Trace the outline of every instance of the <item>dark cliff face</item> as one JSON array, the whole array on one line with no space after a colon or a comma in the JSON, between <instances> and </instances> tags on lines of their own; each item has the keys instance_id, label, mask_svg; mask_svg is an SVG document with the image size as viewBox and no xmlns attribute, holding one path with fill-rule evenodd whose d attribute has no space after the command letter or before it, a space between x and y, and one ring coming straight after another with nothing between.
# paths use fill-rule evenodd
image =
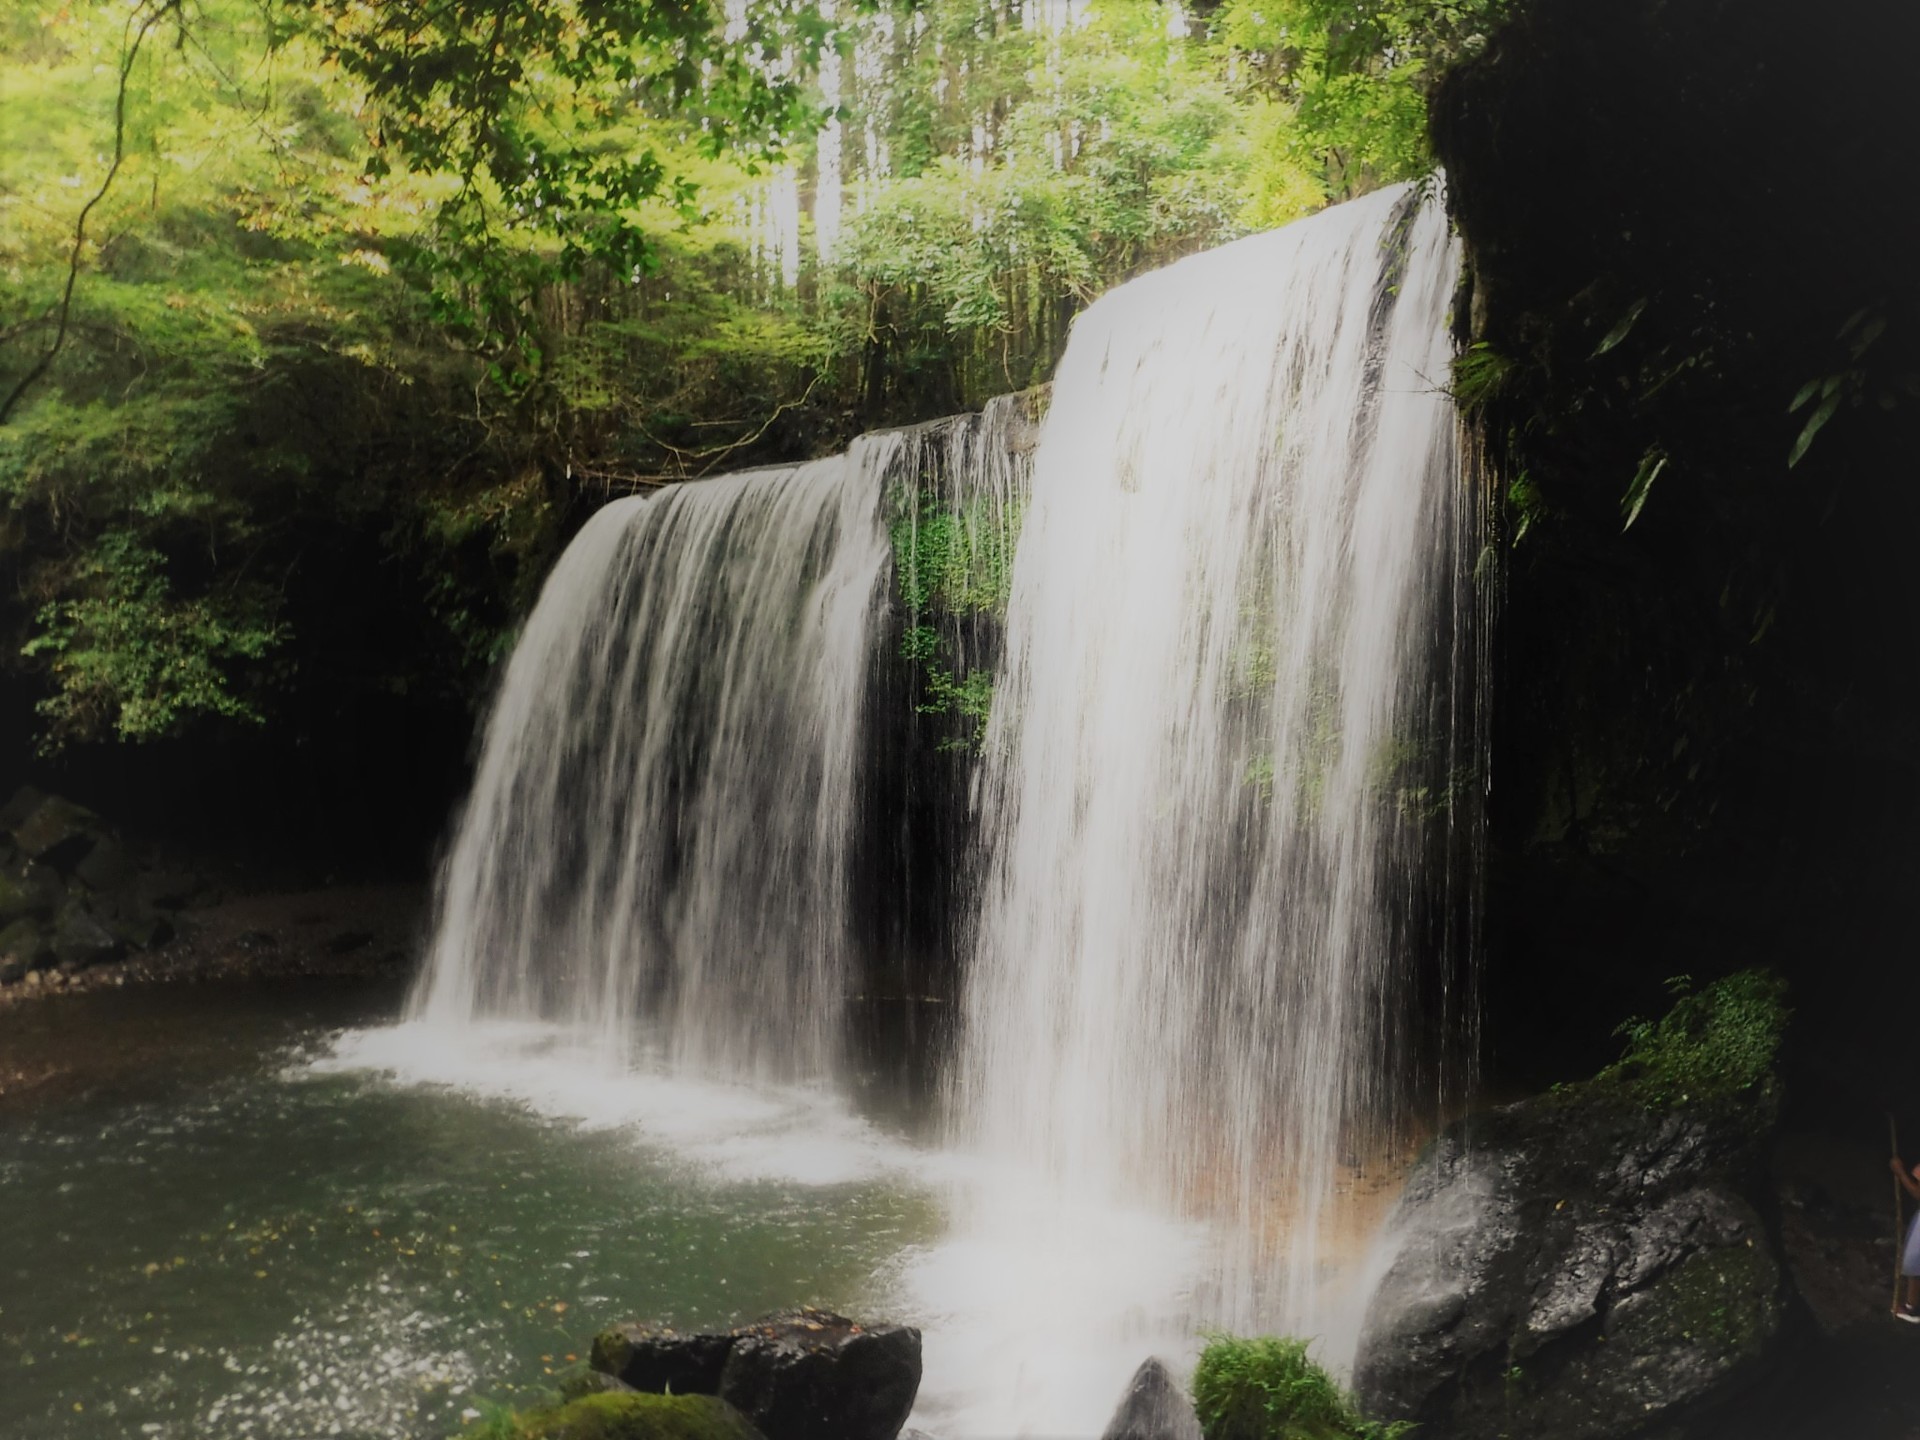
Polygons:
<instances>
[{"instance_id":1,"label":"dark cliff face","mask_svg":"<svg viewBox=\"0 0 1920 1440\"><path fill-rule=\"evenodd\" d=\"M1902 179L1904 73L1920 37L1920 8L1860 0L1822 9L1718 0L1533 0L1484 55L1447 76L1435 100L1433 130L1471 260L1458 318L1468 348L1458 390L1481 424L1501 485L1505 588L1495 664L1488 985L1493 1074L1527 1086L1578 1072L1606 1054L1617 1018L1651 1008L1661 978L1771 962L1794 980L1801 1023L1788 1077L1799 1105L1839 1101L1877 1124L1884 1104L1919 1106L1903 1019L1920 1001L1913 895L1920 872L1920 589L1912 557L1920 526L1920 205ZM1790 466L1801 432L1824 405L1829 417Z\"/></svg>"}]
</instances>

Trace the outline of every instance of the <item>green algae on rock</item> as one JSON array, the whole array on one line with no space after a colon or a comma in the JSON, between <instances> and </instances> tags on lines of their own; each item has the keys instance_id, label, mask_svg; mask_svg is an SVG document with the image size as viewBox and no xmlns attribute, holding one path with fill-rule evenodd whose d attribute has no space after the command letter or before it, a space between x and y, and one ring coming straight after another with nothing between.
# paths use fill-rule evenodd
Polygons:
<instances>
[{"instance_id":1,"label":"green algae on rock","mask_svg":"<svg viewBox=\"0 0 1920 1440\"><path fill-rule=\"evenodd\" d=\"M715 1397L700 1395L675 1396L639 1393L611 1393L585 1396L552 1409L491 1418L468 1432L468 1440L765 1440L760 1431L729 1405Z\"/></svg>"}]
</instances>

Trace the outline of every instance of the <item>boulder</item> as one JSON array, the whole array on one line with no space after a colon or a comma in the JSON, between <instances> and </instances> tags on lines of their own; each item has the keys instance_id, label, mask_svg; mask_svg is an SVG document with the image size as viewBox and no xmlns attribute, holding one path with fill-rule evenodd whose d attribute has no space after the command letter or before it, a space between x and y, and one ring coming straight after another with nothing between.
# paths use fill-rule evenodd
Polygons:
<instances>
[{"instance_id":1,"label":"boulder","mask_svg":"<svg viewBox=\"0 0 1920 1440\"><path fill-rule=\"evenodd\" d=\"M868 1328L836 1314L810 1307L779 1312L735 1331L722 1374L720 1395L775 1440L896 1440L912 1408L921 1376L921 1335L917 1329L894 1326Z\"/></svg>"},{"instance_id":2,"label":"boulder","mask_svg":"<svg viewBox=\"0 0 1920 1440\"><path fill-rule=\"evenodd\" d=\"M99 919L84 909L70 907L58 918L53 937L54 956L61 970L71 973L118 958L124 949L123 942L112 934Z\"/></svg>"},{"instance_id":3,"label":"boulder","mask_svg":"<svg viewBox=\"0 0 1920 1440\"><path fill-rule=\"evenodd\" d=\"M105 927L112 936L129 948L147 950L165 944L174 937L175 929L171 920L161 915L136 910L126 913L111 913L100 916Z\"/></svg>"},{"instance_id":4,"label":"boulder","mask_svg":"<svg viewBox=\"0 0 1920 1440\"><path fill-rule=\"evenodd\" d=\"M0 870L0 925L27 916L50 916L59 906L64 897L65 887L58 874L49 867L29 862L19 862Z\"/></svg>"},{"instance_id":5,"label":"boulder","mask_svg":"<svg viewBox=\"0 0 1920 1440\"><path fill-rule=\"evenodd\" d=\"M1162 1361L1151 1357L1136 1370L1101 1440L1202 1440L1202 1431L1194 1406Z\"/></svg>"},{"instance_id":6,"label":"boulder","mask_svg":"<svg viewBox=\"0 0 1920 1440\"><path fill-rule=\"evenodd\" d=\"M633 1388L612 1375L592 1368L572 1370L561 1379L558 1390L562 1403L598 1394L636 1393Z\"/></svg>"},{"instance_id":7,"label":"boulder","mask_svg":"<svg viewBox=\"0 0 1920 1440\"><path fill-rule=\"evenodd\" d=\"M686 1334L667 1328L625 1323L599 1333L592 1342L589 1363L592 1369L613 1377L636 1390L659 1393L719 1395L723 1370L734 1339L731 1334Z\"/></svg>"},{"instance_id":8,"label":"boulder","mask_svg":"<svg viewBox=\"0 0 1920 1440\"><path fill-rule=\"evenodd\" d=\"M10 834L38 808L47 797L34 786L20 786L0 809L0 833Z\"/></svg>"},{"instance_id":9,"label":"boulder","mask_svg":"<svg viewBox=\"0 0 1920 1440\"><path fill-rule=\"evenodd\" d=\"M46 922L32 917L24 917L0 927L0 983L12 983L21 979L29 972L44 968L53 962L54 950L51 930Z\"/></svg>"},{"instance_id":10,"label":"boulder","mask_svg":"<svg viewBox=\"0 0 1920 1440\"><path fill-rule=\"evenodd\" d=\"M92 847L99 834L99 820L91 811L57 796L43 797L12 829L14 841L22 853L33 859L64 869L79 861Z\"/></svg>"},{"instance_id":11,"label":"boulder","mask_svg":"<svg viewBox=\"0 0 1920 1440\"><path fill-rule=\"evenodd\" d=\"M1473 1118L1446 1129L1416 1165L1388 1229L1400 1236L1398 1254L1368 1307L1354 1373L1356 1397L1369 1416L1418 1422L1422 1440L1501 1435L1513 1440L1614 1440L1660 1426L1662 1434L1683 1433L1694 1418L1733 1397L1764 1373L1779 1350L1787 1307L1782 1269L1757 1197L1765 1193L1761 1156L1773 1116L1770 1092L1693 1107L1639 1104L1632 1091L1590 1083Z\"/></svg>"},{"instance_id":12,"label":"boulder","mask_svg":"<svg viewBox=\"0 0 1920 1440\"><path fill-rule=\"evenodd\" d=\"M74 877L94 893L121 891L130 886L138 876L138 867L133 856L123 844L111 838L102 838L95 841L73 870Z\"/></svg>"},{"instance_id":13,"label":"boulder","mask_svg":"<svg viewBox=\"0 0 1920 1440\"><path fill-rule=\"evenodd\" d=\"M7 924L31 914L34 908L31 897L20 875L0 871L0 925Z\"/></svg>"}]
</instances>

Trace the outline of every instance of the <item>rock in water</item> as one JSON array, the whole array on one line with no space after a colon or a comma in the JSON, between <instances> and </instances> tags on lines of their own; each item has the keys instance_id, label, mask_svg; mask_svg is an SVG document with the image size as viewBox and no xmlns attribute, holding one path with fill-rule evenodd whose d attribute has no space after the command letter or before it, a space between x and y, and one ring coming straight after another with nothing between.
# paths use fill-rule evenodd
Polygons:
<instances>
[{"instance_id":1,"label":"rock in water","mask_svg":"<svg viewBox=\"0 0 1920 1440\"><path fill-rule=\"evenodd\" d=\"M922 1373L920 1331L908 1327L886 1326L869 1329L831 1312L804 1307L778 1312L735 1332L722 1377L720 1395L775 1440L896 1440L912 1408Z\"/></svg>"},{"instance_id":2,"label":"rock in water","mask_svg":"<svg viewBox=\"0 0 1920 1440\"><path fill-rule=\"evenodd\" d=\"M592 1368L614 1377L635 1390L658 1393L719 1395L722 1372L734 1340L727 1334L684 1334L668 1328L625 1323L602 1332L593 1339L589 1362Z\"/></svg>"},{"instance_id":3,"label":"rock in water","mask_svg":"<svg viewBox=\"0 0 1920 1440\"><path fill-rule=\"evenodd\" d=\"M1202 1430L1193 1405L1161 1360L1149 1357L1136 1371L1117 1409L1102 1436L1102 1440L1202 1440Z\"/></svg>"},{"instance_id":4,"label":"rock in water","mask_svg":"<svg viewBox=\"0 0 1920 1440\"><path fill-rule=\"evenodd\" d=\"M1767 1228L1751 1198L1762 1190L1761 1146L1771 1124L1770 1101L1659 1111L1624 1102L1626 1097L1580 1092L1539 1097L1448 1128L1417 1164L1389 1227L1403 1235L1398 1255L1369 1306L1354 1374L1356 1397L1370 1416L1418 1421L1422 1440L1500 1435L1516 1440L1607 1440L1674 1424L1730 1398L1763 1373L1781 1335L1785 1311L1782 1274Z\"/></svg>"}]
</instances>

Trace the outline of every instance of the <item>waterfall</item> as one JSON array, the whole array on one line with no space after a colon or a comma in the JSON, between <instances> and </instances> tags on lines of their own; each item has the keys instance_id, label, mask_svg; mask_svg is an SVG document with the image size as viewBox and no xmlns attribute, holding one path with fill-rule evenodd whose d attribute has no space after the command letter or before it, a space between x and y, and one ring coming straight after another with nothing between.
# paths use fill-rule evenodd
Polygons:
<instances>
[{"instance_id":1,"label":"waterfall","mask_svg":"<svg viewBox=\"0 0 1920 1440\"><path fill-rule=\"evenodd\" d=\"M897 1164L951 1186L952 1235L901 1266L898 1295L929 1331L924 1416L938 1434L1091 1434L1144 1353L1180 1351L1206 1326L1318 1336L1323 1360L1342 1366L1359 1312L1366 1235L1433 1098L1470 934L1481 764L1476 488L1449 397L1448 305L1459 258L1438 199L1403 186L1169 267L1111 292L1077 321L1035 450L1028 396L949 422L866 437L834 459L677 486L601 509L561 559L513 654L488 721L475 784L441 877L435 933L412 1013L426 1025L531 1020L598 1037L612 1058L732 1081L874 1083L888 1042L938 1061L959 1010L959 1045L944 1086L956 1154Z\"/></svg>"},{"instance_id":2,"label":"waterfall","mask_svg":"<svg viewBox=\"0 0 1920 1440\"><path fill-rule=\"evenodd\" d=\"M741 1078L819 1078L834 1067L847 945L847 870L868 659L887 546L880 520L880 479L898 448L897 437L870 437L840 458L671 487L650 497L613 501L593 516L552 574L511 658L488 722L474 787L440 880L434 941L412 1005L415 1018L441 1022L537 1018L596 1033L620 1055L653 1054L677 1068Z\"/></svg>"},{"instance_id":3,"label":"waterfall","mask_svg":"<svg viewBox=\"0 0 1920 1440\"><path fill-rule=\"evenodd\" d=\"M1401 186L1176 264L1111 292L1079 318L1055 382L1013 575L1004 660L979 790L990 869L965 993L963 1056L952 1089L960 1136L1008 1171L1039 1172L1062 1199L1055 1242L1030 1205L1009 1216L982 1195L972 1225L1025 1227L1024 1244L1072 1247L1090 1208L1119 1206L1204 1223L1217 1255L1189 1292L1187 1323L1321 1335L1336 1350L1332 1271L1362 1241L1360 1193L1380 1184L1385 1149L1401 1136L1414 1061L1434 1059L1414 1021L1449 1004L1445 904L1430 901L1448 849L1472 823L1471 566L1477 523L1449 396L1448 307L1458 259L1440 202Z\"/></svg>"}]
</instances>

